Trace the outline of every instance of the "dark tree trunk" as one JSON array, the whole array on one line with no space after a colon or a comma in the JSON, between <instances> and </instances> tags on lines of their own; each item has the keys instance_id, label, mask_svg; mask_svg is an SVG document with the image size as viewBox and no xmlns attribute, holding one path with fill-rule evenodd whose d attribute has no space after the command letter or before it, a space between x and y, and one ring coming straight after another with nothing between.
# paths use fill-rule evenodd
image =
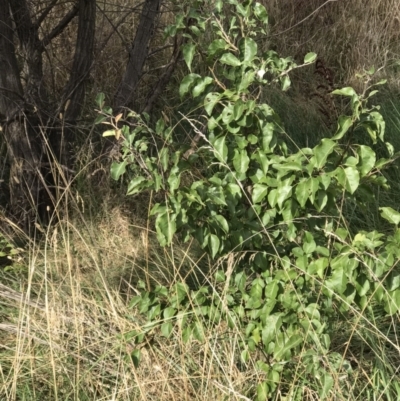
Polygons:
<instances>
[{"instance_id":1,"label":"dark tree trunk","mask_svg":"<svg viewBox=\"0 0 400 401\"><path fill-rule=\"evenodd\" d=\"M148 55L149 43L153 33L155 23L161 4L161 0L145 0L136 34L130 51L128 64L123 78L120 84L114 100L114 106L117 110L125 107L129 107L131 103L141 76L144 64Z\"/></svg>"},{"instance_id":2,"label":"dark tree trunk","mask_svg":"<svg viewBox=\"0 0 400 401\"><path fill-rule=\"evenodd\" d=\"M75 125L82 109L85 96L85 87L89 76L93 61L95 31L96 9L96 0L79 0L79 16L78 31L73 64L69 80L64 90L63 98L60 107L60 115L63 121L61 130L56 137L53 136L52 143L56 154L61 164L69 169L73 168L74 159L72 149L76 139L76 132Z\"/></svg>"},{"instance_id":3,"label":"dark tree trunk","mask_svg":"<svg viewBox=\"0 0 400 401\"><path fill-rule=\"evenodd\" d=\"M35 128L26 111L26 106L17 63L13 41L13 32L11 23L10 8L9 0L2 0L0 4L0 63L3 67L0 71L0 84L1 88L0 105L0 112L4 118L3 130L8 148L11 161L10 176L10 195L9 206L13 216L27 233L33 225L44 189L41 173L41 147L37 137Z\"/></svg>"},{"instance_id":4,"label":"dark tree trunk","mask_svg":"<svg viewBox=\"0 0 400 401\"><path fill-rule=\"evenodd\" d=\"M39 26L33 23L31 18L29 9L26 0L10 0L12 14L14 18L15 25L21 47L23 51L25 64L24 69L25 75L27 79L25 86L25 91L24 95L25 103L35 108L41 118L48 118L48 102L49 98L43 80L43 67L42 54L44 49L39 37L38 31Z\"/></svg>"},{"instance_id":5,"label":"dark tree trunk","mask_svg":"<svg viewBox=\"0 0 400 401\"><path fill-rule=\"evenodd\" d=\"M63 128L74 124L79 115L84 100L85 90L84 86L92 64L95 23L96 0L79 0L78 6L74 6L51 32L41 40L38 33L40 24L57 2L53 0L34 23L26 0L0 0L0 114L3 134L7 144L10 163L10 176L9 180L10 194L8 209L12 218L27 233L31 234L36 222L43 222L56 204L54 189L59 180L53 175L57 168L51 168L53 160L51 155L59 156L58 162L69 164L65 149L61 145L60 132L74 132ZM61 103L50 107L49 97L43 81L43 51L53 38L60 34L67 25L79 11L78 34L73 66ZM23 86L21 82L21 72L16 59L14 41L17 35L24 62L23 68L26 79ZM54 150L49 149L49 134L51 143L57 144ZM71 144L75 137L64 138L66 143ZM60 125L60 111L62 116Z\"/></svg>"},{"instance_id":6,"label":"dark tree trunk","mask_svg":"<svg viewBox=\"0 0 400 401\"><path fill-rule=\"evenodd\" d=\"M13 34L11 17L9 11L9 4L8 0L4 0L0 2L0 66L0 91L0 112L4 119L14 114L22 108L23 98L23 91L20 79L18 66L15 54L15 50L13 42Z\"/></svg>"}]
</instances>

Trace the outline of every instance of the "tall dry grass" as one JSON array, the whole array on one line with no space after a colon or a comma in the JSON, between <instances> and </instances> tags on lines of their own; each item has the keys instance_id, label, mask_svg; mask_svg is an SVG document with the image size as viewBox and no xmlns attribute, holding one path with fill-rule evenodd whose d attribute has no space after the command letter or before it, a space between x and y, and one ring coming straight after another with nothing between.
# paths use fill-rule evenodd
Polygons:
<instances>
[{"instance_id":1,"label":"tall dry grass","mask_svg":"<svg viewBox=\"0 0 400 401\"><path fill-rule=\"evenodd\" d=\"M270 13L272 25L270 35L270 43L274 45L278 51L301 60L307 52L314 51L335 71L339 82L349 84L354 83L354 74L372 66L377 68L384 67L384 72L389 75L397 84L398 78L394 75L393 65L398 61L400 54L400 3L396 0L379 0L368 2L360 0L263 0Z\"/></svg>"}]
</instances>

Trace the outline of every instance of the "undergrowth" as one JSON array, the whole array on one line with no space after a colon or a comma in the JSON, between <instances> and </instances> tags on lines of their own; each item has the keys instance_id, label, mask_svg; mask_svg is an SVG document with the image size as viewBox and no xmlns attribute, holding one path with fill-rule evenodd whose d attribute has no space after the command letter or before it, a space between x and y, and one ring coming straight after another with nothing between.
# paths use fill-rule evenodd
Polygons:
<instances>
[{"instance_id":1,"label":"undergrowth","mask_svg":"<svg viewBox=\"0 0 400 401\"><path fill-rule=\"evenodd\" d=\"M281 58L274 52L263 51L252 37L268 27L263 5L250 1L243 3L231 0L228 20L224 16L229 6L217 1L210 20L194 12L193 35L182 51L189 73L182 78L179 95L186 100L184 113L173 111L154 124L150 116L114 116L101 95L97 100L100 119L122 143L111 169L112 178L125 180L113 184L118 193L126 184L133 200L124 202L109 191L109 176L100 162L87 161L83 150L74 186L66 191L68 210L59 210L57 223L48 228L40 227L42 237L36 241L26 239L25 251L16 247L4 232L0 241L0 297L0 396L8 400L312 400L396 400L400 398L399 372L400 360L399 324L400 292L398 261L400 215L396 210L399 190L397 164L390 142L398 149L397 127L400 116L395 100L384 102L382 111L368 99L376 81L372 69L361 74L360 93L348 87L336 90L335 117L341 117L332 125L315 105L278 92L277 85L288 91L291 77L299 68L291 58ZM308 52L301 67L313 68L316 55ZM196 62L207 54L209 69L196 70ZM207 48L199 35L211 20ZM194 141L182 141L191 130ZM134 119L137 129L126 124Z\"/></svg>"}]
</instances>

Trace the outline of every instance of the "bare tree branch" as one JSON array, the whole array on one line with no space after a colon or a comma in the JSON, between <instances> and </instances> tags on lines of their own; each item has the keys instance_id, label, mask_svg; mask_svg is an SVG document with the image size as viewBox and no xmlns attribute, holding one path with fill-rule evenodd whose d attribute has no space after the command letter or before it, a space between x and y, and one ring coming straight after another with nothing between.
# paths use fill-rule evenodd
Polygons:
<instances>
[{"instance_id":1,"label":"bare tree branch","mask_svg":"<svg viewBox=\"0 0 400 401\"><path fill-rule=\"evenodd\" d=\"M73 7L64 17L59 23L56 27L54 27L52 31L42 39L42 44L43 48L47 46L51 41L53 39L57 36L62 33L65 28L70 22L78 13L79 11L79 7L77 2Z\"/></svg>"},{"instance_id":2,"label":"bare tree branch","mask_svg":"<svg viewBox=\"0 0 400 401\"><path fill-rule=\"evenodd\" d=\"M171 61L153 89L153 90L150 96L148 96L145 107L143 108L143 112L150 113L151 110L155 102L165 88L169 81L172 75L179 60L181 53L181 46L183 42L183 38L182 36L177 39L175 38L174 46L174 50L171 59Z\"/></svg>"},{"instance_id":3,"label":"bare tree branch","mask_svg":"<svg viewBox=\"0 0 400 401\"><path fill-rule=\"evenodd\" d=\"M54 7L58 1L59 0L53 0L45 9L42 13L37 19L34 24L35 24L37 28L39 27L50 12Z\"/></svg>"}]
</instances>

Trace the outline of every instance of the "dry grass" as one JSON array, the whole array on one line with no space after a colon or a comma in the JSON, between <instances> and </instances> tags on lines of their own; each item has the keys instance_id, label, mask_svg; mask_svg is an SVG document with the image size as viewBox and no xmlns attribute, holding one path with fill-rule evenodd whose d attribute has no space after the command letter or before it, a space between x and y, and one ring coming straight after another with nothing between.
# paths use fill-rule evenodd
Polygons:
<instances>
[{"instance_id":1,"label":"dry grass","mask_svg":"<svg viewBox=\"0 0 400 401\"><path fill-rule=\"evenodd\" d=\"M20 263L1 275L0 296L0 393L8 400L169 400L254 400L256 385L266 377L256 368L253 358L246 365L240 362L242 327L229 328L224 320L212 325L207 319L200 322L204 330L204 341L200 342L193 338L185 343L182 339L182 328L177 320L172 335L166 340L156 327L139 346L134 344L134 333L143 331L146 322L145 317L129 306L130 299L138 293L138 279L152 287L160 283L168 286L186 278L189 273L205 273L212 287L212 270L216 267L197 257L198 250L176 243L169 249L161 249L146 221L140 221L121 207L115 207L92 221L81 221L77 219L61 222L45 236L41 244L31 246ZM397 317L387 318L383 312L367 322L365 317L356 312L346 321L337 318L337 334L332 341L332 353L321 357L335 379L329 400L356 400L369 394L383 400L393 394L393 383L397 381L400 350L397 329ZM293 377L290 383L277 383L284 391L275 400L319 400L315 384L310 381L304 354L300 353L293 358ZM142 356L139 366L134 365L133 351L140 347ZM339 375L339 367L346 359L353 367ZM235 257L231 254L225 262L234 269ZM376 371L376 360L383 367ZM221 290L214 296L224 296Z\"/></svg>"},{"instance_id":2,"label":"dry grass","mask_svg":"<svg viewBox=\"0 0 400 401\"><path fill-rule=\"evenodd\" d=\"M148 282L170 284L189 273L188 268L198 269L196 262L190 258L191 250L176 247L174 252L160 249L155 243L154 235L145 228L129 222L127 216L115 209L103 220L97 224L94 238L68 223L61 223L47 236L44 246L32 248L27 256L26 270L21 272L18 288L12 272L4 275L0 289L1 304L5 314L0 325L1 347L0 394L4 394L7 400L21 400L29 394L28 399L131 400L137 399L186 400L222 399L227 394L231 396L247 387L253 372L240 372L236 366L237 338L227 336L224 324L207 333L205 346L200 347L196 340L185 344L180 341L178 325L171 341L155 335L151 342L143 345L140 367L135 367L129 354L136 348L129 333L140 329L144 322L137 312L129 308L129 300L136 292L136 283L139 277Z\"/></svg>"},{"instance_id":3,"label":"dry grass","mask_svg":"<svg viewBox=\"0 0 400 401\"><path fill-rule=\"evenodd\" d=\"M393 72L389 67L400 58L400 3L395 0L379 0L367 3L361 0L348 1L344 0L263 0L269 10L272 23L270 42L283 54L293 56L300 62L307 52L313 51L323 58L328 66L334 69L340 83L353 84L355 80L355 73L360 72L373 66L377 68L387 67L383 72L395 79Z\"/></svg>"}]
</instances>

